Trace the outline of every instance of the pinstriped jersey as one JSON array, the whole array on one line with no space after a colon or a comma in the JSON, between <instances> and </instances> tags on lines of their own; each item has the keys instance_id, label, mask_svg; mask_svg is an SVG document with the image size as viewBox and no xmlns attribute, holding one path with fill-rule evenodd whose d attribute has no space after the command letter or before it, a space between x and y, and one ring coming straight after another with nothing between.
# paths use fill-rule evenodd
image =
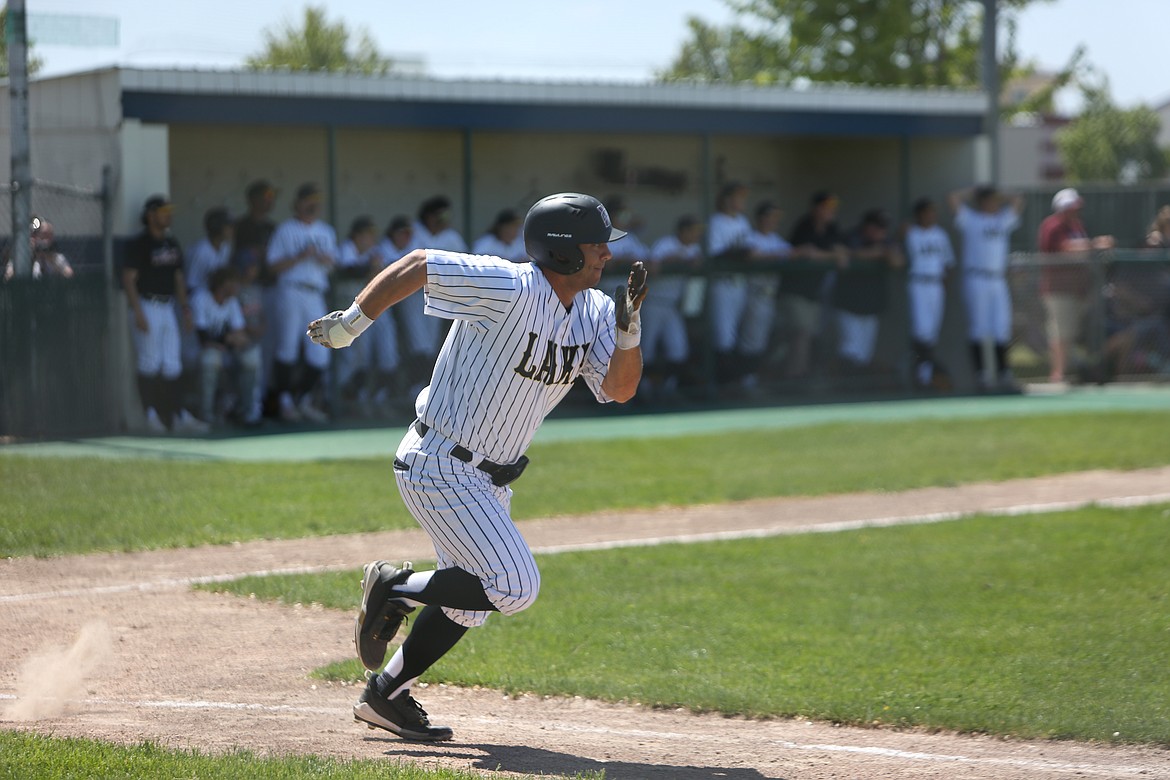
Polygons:
<instances>
[{"instance_id":1,"label":"pinstriped jersey","mask_svg":"<svg viewBox=\"0 0 1170 780\"><path fill-rule=\"evenodd\" d=\"M912 225L906 230L905 241L906 251L911 275L941 278L946 269L954 264L955 260L950 238L945 230L939 224L928 226Z\"/></svg>"},{"instance_id":2,"label":"pinstriped jersey","mask_svg":"<svg viewBox=\"0 0 1170 780\"><path fill-rule=\"evenodd\" d=\"M420 394L419 419L445 436L495 462L512 463L525 452L542 420L565 396L580 375L600 402L611 401L600 389L615 347L615 302L596 288L579 292L567 310L541 271L532 263L514 264L500 258L427 250L426 314L454 320L437 360L429 389Z\"/></svg>"}]
</instances>

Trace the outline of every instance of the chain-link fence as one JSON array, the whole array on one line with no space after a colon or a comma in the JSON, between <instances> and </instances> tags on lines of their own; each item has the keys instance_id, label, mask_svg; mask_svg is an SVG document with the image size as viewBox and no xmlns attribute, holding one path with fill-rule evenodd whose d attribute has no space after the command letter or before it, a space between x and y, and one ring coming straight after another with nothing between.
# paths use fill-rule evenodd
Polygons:
<instances>
[{"instance_id":1,"label":"chain-link fence","mask_svg":"<svg viewBox=\"0 0 1170 780\"><path fill-rule=\"evenodd\" d=\"M0 437L46 437L109 433L122 428L124 402L119 374L125 364L117 352L125 340L120 334L110 275L112 241L108 182L92 189L35 180L32 190L31 265L21 274L11 261L11 199L0 199L0 224L4 231L4 281L0 286Z\"/></svg>"},{"instance_id":2,"label":"chain-link fence","mask_svg":"<svg viewBox=\"0 0 1170 780\"><path fill-rule=\"evenodd\" d=\"M1170 183L1156 183L1141 186L1097 185L1077 185L1077 190L1083 199L1082 220L1091 235L1113 235L1119 248L1133 249L1142 248L1158 210L1170 202ZM1052 211L1052 197L1060 187L1030 189L1022 192L1025 202L1020 227L1012 234L1012 249L1024 252L1035 251L1040 224Z\"/></svg>"},{"instance_id":3,"label":"chain-link fence","mask_svg":"<svg viewBox=\"0 0 1170 780\"><path fill-rule=\"evenodd\" d=\"M1026 253L1013 254L1011 268L1014 332L1011 360L1017 377L1026 380L1063 379L1076 382L1141 381L1170 381L1170 253L1165 250L1113 250L1080 257Z\"/></svg>"}]
</instances>

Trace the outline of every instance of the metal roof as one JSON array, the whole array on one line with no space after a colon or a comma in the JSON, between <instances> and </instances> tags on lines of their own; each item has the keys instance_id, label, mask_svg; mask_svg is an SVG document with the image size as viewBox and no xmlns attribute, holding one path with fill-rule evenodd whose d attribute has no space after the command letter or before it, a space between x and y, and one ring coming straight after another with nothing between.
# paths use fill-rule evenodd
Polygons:
<instances>
[{"instance_id":1,"label":"metal roof","mask_svg":"<svg viewBox=\"0 0 1170 780\"><path fill-rule=\"evenodd\" d=\"M503 130L883 136L970 136L981 132L986 106L985 94L977 91L882 89L836 86L801 89L793 88L677 83L632 84L453 80L297 72L119 69L123 114L147 122L375 127L428 127L477 130Z\"/></svg>"}]
</instances>

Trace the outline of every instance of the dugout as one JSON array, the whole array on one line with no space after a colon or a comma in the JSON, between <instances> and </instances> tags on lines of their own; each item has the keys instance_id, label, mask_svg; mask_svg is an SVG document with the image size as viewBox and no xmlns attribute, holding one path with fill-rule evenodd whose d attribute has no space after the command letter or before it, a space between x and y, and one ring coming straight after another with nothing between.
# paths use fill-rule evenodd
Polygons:
<instances>
[{"instance_id":1,"label":"dugout","mask_svg":"<svg viewBox=\"0 0 1170 780\"><path fill-rule=\"evenodd\" d=\"M247 183L259 177L272 181L280 192L273 218L284 219L298 183L317 180L326 192L328 218L342 235L355 215L370 214L382 225L397 213L414 214L421 200L441 192L453 200L455 223L469 240L483 232L502 207L524 210L537 198L552 191L581 190L604 198L619 193L645 220L642 237L648 243L667 232L681 213L708 214L720 182L742 179L752 188L751 203L770 198L786 209L785 230L803 213L810 193L827 188L841 195L841 225L850 227L866 209L880 206L899 219L918 195L940 198L949 190L987 177L989 157L983 130L986 101L981 92L836 87L801 89L726 85L537 83L270 72L240 72L112 68L32 81L30 89L33 176L48 181L90 185L106 164L113 170L113 232L123 239L137 230L140 205L153 192L167 192L176 206L174 232L185 247L202 237L202 213L219 204L240 213ZM882 351L903 349L906 326L882 327ZM8 108L0 105L0 138L7 139Z\"/></svg>"}]
</instances>

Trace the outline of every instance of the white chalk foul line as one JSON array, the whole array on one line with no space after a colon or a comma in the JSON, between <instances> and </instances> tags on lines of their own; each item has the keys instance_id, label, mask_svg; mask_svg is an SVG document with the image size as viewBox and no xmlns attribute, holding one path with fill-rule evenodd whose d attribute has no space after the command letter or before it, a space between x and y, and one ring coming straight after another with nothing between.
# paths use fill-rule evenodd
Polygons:
<instances>
[{"instance_id":1,"label":"white chalk foul line","mask_svg":"<svg viewBox=\"0 0 1170 780\"><path fill-rule=\"evenodd\" d=\"M998 766L1005 766L1047 772L1073 772L1111 777L1148 775L1149 767L1065 762L1042 759L983 757L933 753L868 746L825 744L804 744L787 740L774 740L775 744L787 749L799 751L853 753L894 760ZM93 698L83 703L98 706L127 706L136 708L184 711L234 711L279 714L330 715L340 718L350 714L350 710L333 707L319 707L196 700L130 700ZM618 729L607 727L590 727L545 721L541 721L538 729L637 739L687 740L725 744L728 736L721 734L703 734L668 732L640 729ZM476 717L475 722L497 727L501 724L498 718ZM0 700L15 700L17 696L0 693Z\"/></svg>"},{"instance_id":2,"label":"white chalk foul line","mask_svg":"<svg viewBox=\"0 0 1170 780\"><path fill-rule=\"evenodd\" d=\"M1073 510L1094 506L1119 508L1143 506L1170 502L1170 493L1019 505L972 511L964 510L819 523L812 522L784 527L673 535L534 547L532 552L545 555L571 552L592 551L651 546L675 543L695 543L758 538L811 533L833 533L874 528L881 528L952 521L976 515L999 516L1016 516ZM295 574L312 574L346 570L356 567L346 564L293 567L227 574L178 578L56 591L0 595L0 603L17 603L41 600L174 589L230 581L252 576L259 577Z\"/></svg>"}]
</instances>

